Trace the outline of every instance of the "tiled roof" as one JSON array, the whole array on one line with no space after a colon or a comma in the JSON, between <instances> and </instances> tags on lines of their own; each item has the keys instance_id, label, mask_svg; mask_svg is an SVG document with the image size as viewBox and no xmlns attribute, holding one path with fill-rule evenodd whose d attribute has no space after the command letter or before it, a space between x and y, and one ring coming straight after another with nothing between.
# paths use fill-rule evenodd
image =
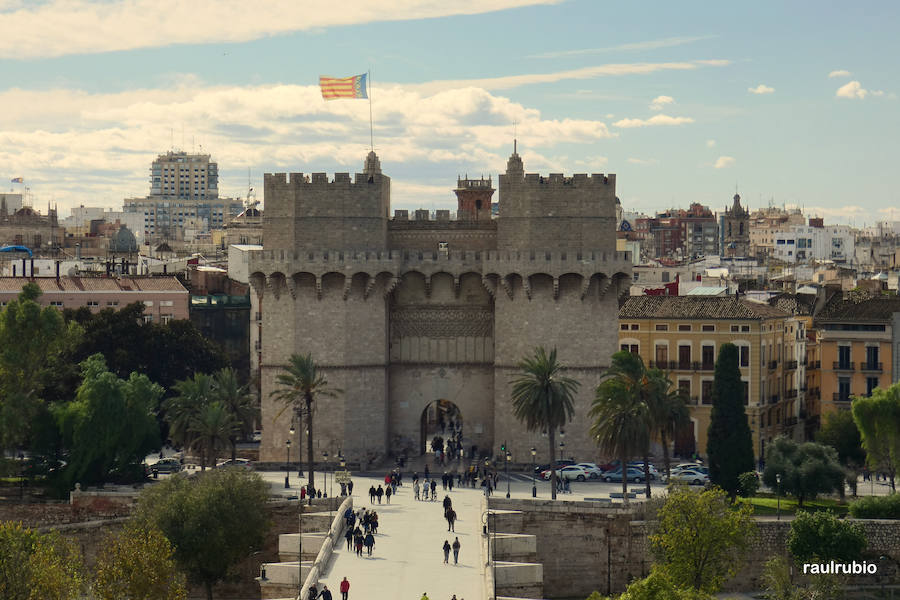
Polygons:
<instances>
[{"instance_id":1,"label":"tiled roof","mask_svg":"<svg viewBox=\"0 0 900 600\"><path fill-rule=\"evenodd\" d=\"M639 319L644 318L667 319L735 319L754 320L787 317L791 314L768 305L734 297L672 296L632 296L627 299L619 311L619 319Z\"/></svg>"},{"instance_id":2,"label":"tiled roof","mask_svg":"<svg viewBox=\"0 0 900 600\"><path fill-rule=\"evenodd\" d=\"M51 277L37 277L33 279L18 277L0 277L0 292L19 292L26 283L32 282L38 285L44 293L65 292L86 292L97 291L101 292L134 291L158 291L187 292L183 285L174 277L74 277L62 276L58 279Z\"/></svg>"},{"instance_id":3,"label":"tiled roof","mask_svg":"<svg viewBox=\"0 0 900 600\"><path fill-rule=\"evenodd\" d=\"M770 298L768 302L771 306L798 316L811 316L814 310L817 296L808 294L797 294L783 293Z\"/></svg>"},{"instance_id":4,"label":"tiled roof","mask_svg":"<svg viewBox=\"0 0 900 600\"><path fill-rule=\"evenodd\" d=\"M825 307L815 320L815 323L839 321L848 322L887 321L891 320L893 313L900 312L900 298L894 295L889 296L861 297L853 297L845 299L840 296L835 296Z\"/></svg>"}]
</instances>

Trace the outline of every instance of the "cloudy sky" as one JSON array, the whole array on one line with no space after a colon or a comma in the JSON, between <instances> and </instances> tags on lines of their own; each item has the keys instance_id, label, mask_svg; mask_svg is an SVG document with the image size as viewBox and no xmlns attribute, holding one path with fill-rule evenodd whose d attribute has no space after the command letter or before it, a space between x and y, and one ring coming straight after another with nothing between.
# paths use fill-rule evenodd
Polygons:
<instances>
[{"instance_id":1,"label":"cloudy sky","mask_svg":"<svg viewBox=\"0 0 900 600\"><path fill-rule=\"evenodd\" d=\"M630 4L600 0L267 0L0 0L0 178L24 177L38 208L55 201L65 216L74 205L121 207L122 198L148 194L150 161L170 148L208 152L219 163L221 195L245 196L249 180L260 191L264 172L360 171L369 143L369 104L363 100L322 101L318 75L345 76L372 71L375 149L392 181L393 208L452 208L456 175L495 175L505 168L515 134L527 172L617 172L618 193L626 208L648 212L698 201L721 210L737 188L751 207L770 204L799 205L834 222L866 223L900 217L900 187L894 179L900 147L900 38L896 34L900 3L811 1L736 3L650 1Z\"/></svg>"}]
</instances>

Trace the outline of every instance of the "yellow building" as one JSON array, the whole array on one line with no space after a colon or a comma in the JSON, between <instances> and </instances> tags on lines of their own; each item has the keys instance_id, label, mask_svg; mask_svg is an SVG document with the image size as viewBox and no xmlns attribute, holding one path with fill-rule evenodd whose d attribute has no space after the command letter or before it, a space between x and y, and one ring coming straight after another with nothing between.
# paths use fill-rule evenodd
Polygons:
<instances>
[{"instance_id":1,"label":"yellow building","mask_svg":"<svg viewBox=\"0 0 900 600\"><path fill-rule=\"evenodd\" d=\"M745 391L744 398L757 458L765 457L765 445L780 433L791 434L803 403L799 392L806 384L797 371L803 357L798 352L798 339L805 339L805 325L787 312L768 305L736 297L670 296L637 296L628 298L619 311L619 349L638 353L649 367L658 367L668 371L671 379L690 399L691 426L676 434L674 454L688 457L694 452L705 455L711 407L715 364L721 344L732 343L738 347L740 369Z\"/></svg>"},{"instance_id":2,"label":"yellow building","mask_svg":"<svg viewBox=\"0 0 900 600\"><path fill-rule=\"evenodd\" d=\"M898 381L900 373L900 299L896 296L854 297L837 295L833 298L816 317L815 322L818 332L819 358L821 362L821 405L820 410L822 415L832 411L849 409L851 396L868 396L875 387L886 387Z\"/></svg>"}]
</instances>

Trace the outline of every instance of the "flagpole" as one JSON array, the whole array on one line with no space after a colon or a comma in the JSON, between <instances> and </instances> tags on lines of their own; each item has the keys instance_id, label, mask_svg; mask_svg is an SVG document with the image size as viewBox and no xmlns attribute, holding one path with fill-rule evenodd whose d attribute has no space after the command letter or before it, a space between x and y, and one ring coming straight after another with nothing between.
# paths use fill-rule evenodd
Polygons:
<instances>
[{"instance_id":1,"label":"flagpole","mask_svg":"<svg viewBox=\"0 0 900 600\"><path fill-rule=\"evenodd\" d=\"M371 70L369 70L367 80L369 89L368 94L370 113L370 141L371 151L374 152L374 136L373 129L372 106L372 93Z\"/></svg>"}]
</instances>

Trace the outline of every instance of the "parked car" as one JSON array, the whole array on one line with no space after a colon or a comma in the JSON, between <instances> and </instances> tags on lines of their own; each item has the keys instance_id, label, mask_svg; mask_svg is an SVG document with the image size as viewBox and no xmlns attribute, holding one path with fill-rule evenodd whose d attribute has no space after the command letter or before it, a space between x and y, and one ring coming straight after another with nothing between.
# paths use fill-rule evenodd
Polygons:
<instances>
[{"instance_id":1,"label":"parked car","mask_svg":"<svg viewBox=\"0 0 900 600\"><path fill-rule=\"evenodd\" d=\"M644 475L643 471L633 467L628 467L626 474L627 480L635 482L635 483L644 482ZM622 473L621 469L616 469L618 470L605 472L603 475L603 481L608 482L622 482Z\"/></svg>"},{"instance_id":2,"label":"parked car","mask_svg":"<svg viewBox=\"0 0 900 600\"><path fill-rule=\"evenodd\" d=\"M175 473L180 472L183 468L183 466L179 460L175 458L164 458L149 466L150 474L155 475L162 473Z\"/></svg>"},{"instance_id":3,"label":"parked car","mask_svg":"<svg viewBox=\"0 0 900 600\"><path fill-rule=\"evenodd\" d=\"M557 477L563 479L582 481L586 480L590 475L581 466L573 465L567 465L557 470ZM546 480L551 479L551 473L550 469L546 469L541 473L541 477Z\"/></svg>"},{"instance_id":4,"label":"parked car","mask_svg":"<svg viewBox=\"0 0 900 600\"><path fill-rule=\"evenodd\" d=\"M576 466L582 467L585 471L589 479L597 479L602 477L603 471L594 463L578 463Z\"/></svg>"},{"instance_id":5,"label":"parked car","mask_svg":"<svg viewBox=\"0 0 900 600\"><path fill-rule=\"evenodd\" d=\"M248 459L238 458L236 459L223 461L216 464L216 468L236 467L248 469L252 469L253 468L251 463Z\"/></svg>"},{"instance_id":6,"label":"parked car","mask_svg":"<svg viewBox=\"0 0 900 600\"><path fill-rule=\"evenodd\" d=\"M669 478L669 482L680 482L687 483L690 485L704 485L709 482L709 475L696 470L687 469L683 469L672 473Z\"/></svg>"},{"instance_id":7,"label":"parked car","mask_svg":"<svg viewBox=\"0 0 900 600\"><path fill-rule=\"evenodd\" d=\"M651 481L658 480L662 477L656 467L652 463L649 466L650 477ZM644 463L640 462L629 462L628 465L629 469L634 468L639 469L643 474L644 470Z\"/></svg>"},{"instance_id":8,"label":"parked car","mask_svg":"<svg viewBox=\"0 0 900 600\"><path fill-rule=\"evenodd\" d=\"M576 464L574 460L566 459L560 459L556 461L557 470L561 469L562 467ZM543 464L535 467L535 473L539 475L544 471L550 469L550 464Z\"/></svg>"}]
</instances>

